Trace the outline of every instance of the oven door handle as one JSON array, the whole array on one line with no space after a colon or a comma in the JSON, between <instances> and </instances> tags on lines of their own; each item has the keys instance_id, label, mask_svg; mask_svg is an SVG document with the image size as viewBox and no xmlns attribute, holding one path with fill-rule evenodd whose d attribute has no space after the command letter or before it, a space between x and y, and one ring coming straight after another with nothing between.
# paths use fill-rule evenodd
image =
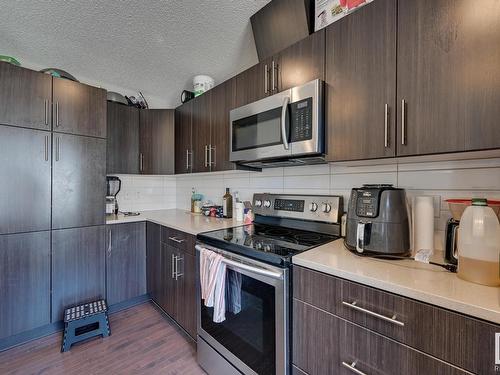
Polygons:
<instances>
[{"instance_id":1,"label":"oven door handle","mask_svg":"<svg viewBox=\"0 0 500 375\"><path fill-rule=\"evenodd\" d=\"M223 256L223 261L226 265L243 270L245 270L259 275L266 276L271 278L280 280L283 279L283 274L279 272L274 271L256 267L239 262L231 260ZM200 251L204 248L196 244L195 248ZM207 249L211 251L213 250Z\"/></svg>"},{"instance_id":2,"label":"oven door handle","mask_svg":"<svg viewBox=\"0 0 500 375\"><path fill-rule=\"evenodd\" d=\"M282 110L281 115L281 132L283 145L285 150L289 149L288 137L286 131L286 116L290 99L290 97L286 96L283 100Z\"/></svg>"}]
</instances>

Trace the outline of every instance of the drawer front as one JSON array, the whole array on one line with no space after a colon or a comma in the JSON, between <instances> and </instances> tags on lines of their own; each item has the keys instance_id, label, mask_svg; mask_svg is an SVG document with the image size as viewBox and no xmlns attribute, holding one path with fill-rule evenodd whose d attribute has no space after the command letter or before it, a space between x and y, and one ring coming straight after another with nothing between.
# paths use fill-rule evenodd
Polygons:
<instances>
[{"instance_id":1,"label":"drawer front","mask_svg":"<svg viewBox=\"0 0 500 375\"><path fill-rule=\"evenodd\" d=\"M194 236L190 234L170 228L166 227L162 227L161 234L161 241L166 244L173 247L186 252L192 255L195 255L195 251L194 247L195 243Z\"/></svg>"},{"instance_id":2,"label":"drawer front","mask_svg":"<svg viewBox=\"0 0 500 375\"><path fill-rule=\"evenodd\" d=\"M362 326L465 369L475 373L486 374L494 371L495 357L495 332L500 332L500 326L488 323L434 306L321 273L296 266L294 272L294 297L304 301Z\"/></svg>"}]
</instances>

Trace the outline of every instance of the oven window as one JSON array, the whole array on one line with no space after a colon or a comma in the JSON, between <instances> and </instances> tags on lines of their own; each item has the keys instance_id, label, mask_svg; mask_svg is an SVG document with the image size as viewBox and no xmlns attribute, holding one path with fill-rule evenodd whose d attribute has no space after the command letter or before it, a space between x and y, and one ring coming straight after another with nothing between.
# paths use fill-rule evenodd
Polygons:
<instances>
[{"instance_id":1,"label":"oven window","mask_svg":"<svg viewBox=\"0 0 500 375\"><path fill-rule=\"evenodd\" d=\"M227 268L226 294L233 293L232 297L226 296L226 319L221 323L213 323L213 308L208 308L201 301L201 325L204 330L258 374L274 374L276 359L275 326L275 287ZM241 289L228 286L228 282L231 277L241 278ZM229 311L233 307L240 312L234 313ZM230 305L231 299L235 305Z\"/></svg>"},{"instance_id":2,"label":"oven window","mask_svg":"<svg viewBox=\"0 0 500 375\"><path fill-rule=\"evenodd\" d=\"M280 107L274 109L244 118L233 121L232 125L233 135L233 151L249 149L281 144L282 143L281 134L281 114L282 108Z\"/></svg>"}]
</instances>

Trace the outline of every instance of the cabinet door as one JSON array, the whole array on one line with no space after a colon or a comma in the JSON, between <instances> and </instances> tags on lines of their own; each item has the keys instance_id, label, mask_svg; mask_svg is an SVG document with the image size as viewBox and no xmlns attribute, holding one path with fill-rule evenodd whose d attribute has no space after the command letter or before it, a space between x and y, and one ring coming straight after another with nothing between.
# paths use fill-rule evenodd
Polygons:
<instances>
[{"instance_id":1,"label":"cabinet door","mask_svg":"<svg viewBox=\"0 0 500 375\"><path fill-rule=\"evenodd\" d=\"M1 165L0 172L0 234L46 230L50 230L51 202L51 163L50 159L51 137L50 132L19 128L7 126L0 126L0 149L2 153L0 160Z\"/></svg>"},{"instance_id":2,"label":"cabinet door","mask_svg":"<svg viewBox=\"0 0 500 375\"><path fill-rule=\"evenodd\" d=\"M107 225L107 232L108 238L106 258L106 285L107 303L111 305L125 301L146 294L146 227L144 222L130 223Z\"/></svg>"},{"instance_id":3,"label":"cabinet door","mask_svg":"<svg viewBox=\"0 0 500 375\"><path fill-rule=\"evenodd\" d=\"M108 174L112 173L121 174L139 174L139 110L134 107L130 107L115 103L107 103L107 149L106 170Z\"/></svg>"},{"instance_id":4,"label":"cabinet door","mask_svg":"<svg viewBox=\"0 0 500 375\"><path fill-rule=\"evenodd\" d=\"M230 147L230 129L229 110L233 107L235 87L235 79L231 79L211 89L211 147L210 151L211 171L222 171L235 169L235 164L229 161Z\"/></svg>"},{"instance_id":5,"label":"cabinet door","mask_svg":"<svg viewBox=\"0 0 500 375\"><path fill-rule=\"evenodd\" d=\"M191 173L192 169L192 112L193 100L180 106L175 109L175 174Z\"/></svg>"},{"instance_id":6,"label":"cabinet door","mask_svg":"<svg viewBox=\"0 0 500 375\"><path fill-rule=\"evenodd\" d=\"M76 228L52 231L52 323L63 319L64 309L70 306L104 298L105 294L105 226L95 226L91 227Z\"/></svg>"},{"instance_id":7,"label":"cabinet door","mask_svg":"<svg viewBox=\"0 0 500 375\"><path fill-rule=\"evenodd\" d=\"M161 226L151 222L147 222L146 227L146 264L147 268L146 272L147 278L147 290L151 297L156 303L160 304L161 296L161 242Z\"/></svg>"},{"instance_id":8,"label":"cabinet door","mask_svg":"<svg viewBox=\"0 0 500 375\"><path fill-rule=\"evenodd\" d=\"M174 173L175 140L174 135L174 110L152 109L154 110L140 110L140 172L143 174L156 174L165 175Z\"/></svg>"},{"instance_id":9,"label":"cabinet door","mask_svg":"<svg viewBox=\"0 0 500 375\"><path fill-rule=\"evenodd\" d=\"M177 309L176 318L178 322L188 333L192 338L196 339L197 330L196 311L197 302L196 291L196 257L179 250L174 255L178 258L173 258L176 263L176 283L175 304Z\"/></svg>"},{"instance_id":10,"label":"cabinet door","mask_svg":"<svg viewBox=\"0 0 500 375\"><path fill-rule=\"evenodd\" d=\"M403 99L405 103L404 123L402 114L398 116L398 155L411 155L494 148L500 147L500 128L497 123L500 116L500 77L498 67L500 59L500 2L493 0L485 0L479 3L469 0L407 0L398 2L398 85L398 104L401 111Z\"/></svg>"},{"instance_id":11,"label":"cabinet door","mask_svg":"<svg viewBox=\"0 0 500 375\"><path fill-rule=\"evenodd\" d=\"M193 99L192 124L192 164L192 172L207 172L211 170L208 162L208 149L210 142L210 118L212 109L211 108L211 89L203 94Z\"/></svg>"},{"instance_id":12,"label":"cabinet door","mask_svg":"<svg viewBox=\"0 0 500 375\"><path fill-rule=\"evenodd\" d=\"M50 231L9 235L0 235L0 317L0 339L42 326L50 323Z\"/></svg>"},{"instance_id":13,"label":"cabinet door","mask_svg":"<svg viewBox=\"0 0 500 375\"><path fill-rule=\"evenodd\" d=\"M52 228L57 229L105 224L105 209L106 179L105 166L106 140L94 138L62 134L54 134L53 161L53 191L52 214Z\"/></svg>"},{"instance_id":14,"label":"cabinet door","mask_svg":"<svg viewBox=\"0 0 500 375\"><path fill-rule=\"evenodd\" d=\"M175 292L174 265L175 260L174 260L176 249L163 243L161 245L161 273L160 296L159 305L165 312L173 318L176 319Z\"/></svg>"},{"instance_id":15,"label":"cabinet door","mask_svg":"<svg viewBox=\"0 0 500 375\"><path fill-rule=\"evenodd\" d=\"M271 91L271 58L269 58L239 74L234 78L236 81L236 90L234 106L236 108L258 100L270 95Z\"/></svg>"},{"instance_id":16,"label":"cabinet door","mask_svg":"<svg viewBox=\"0 0 500 375\"><path fill-rule=\"evenodd\" d=\"M57 78L53 78L53 131L72 134L106 138L106 114L107 106L105 90L65 79Z\"/></svg>"},{"instance_id":17,"label":"cabinet door","mask_svg":"<svg viewBox=\"0 0 500 375\"><path fill-rule=\"evenodd\" d=\"M285 90L297 86L301 85L313 80L318 79L324 80L325 76L325 29L315 32L315 33L287 48L278 54L275 58L278 64L278 87L279 91Z\"/></svg>"},{"instance_id":18,"label":"cabinet door","mask_svg":"<svg viewBox=\"0 0 500 375\"><path fill-rule=\"evenodd\" d=\"M19 67L0 61L0 87L2 88L0 92L0 124L11 125L46 130L51 130L51 113L50 106L52 94L52 76Z\"/></svg>"},{"instance_id":19,"label":"cabinet door","mask_svg":"<svg viewBox=\"0 0 500 375\"><path fill-rule=\"evenodd\" d=\"M374 1L350 15L330 25L326 30L326 122L327 126L326 133L327 160L334 161L381 158L395 156L395 118L396 114L395 99L396 77L395 71L396 61L396 0Z\"/></svg>"}]
</instances>

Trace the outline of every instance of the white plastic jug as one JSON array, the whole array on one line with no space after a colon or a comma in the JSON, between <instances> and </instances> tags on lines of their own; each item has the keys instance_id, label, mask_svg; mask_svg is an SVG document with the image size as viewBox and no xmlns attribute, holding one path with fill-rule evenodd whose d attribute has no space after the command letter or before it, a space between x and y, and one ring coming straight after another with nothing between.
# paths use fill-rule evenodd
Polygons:
<instances>
[{"instance_id":1,"label":"white plastic jug","mask_svg":"<svg viewBox=\"0 0 500 375\"><path fill-rule=\"evenodd\" d=\"M463 279L472 282L490 286L500 286L500 224L496 215L492 209L488 207L486 199L472 199L472 205L466 208L460 220L458 240L458 276Z\"/></svg>"}]
</instances>

